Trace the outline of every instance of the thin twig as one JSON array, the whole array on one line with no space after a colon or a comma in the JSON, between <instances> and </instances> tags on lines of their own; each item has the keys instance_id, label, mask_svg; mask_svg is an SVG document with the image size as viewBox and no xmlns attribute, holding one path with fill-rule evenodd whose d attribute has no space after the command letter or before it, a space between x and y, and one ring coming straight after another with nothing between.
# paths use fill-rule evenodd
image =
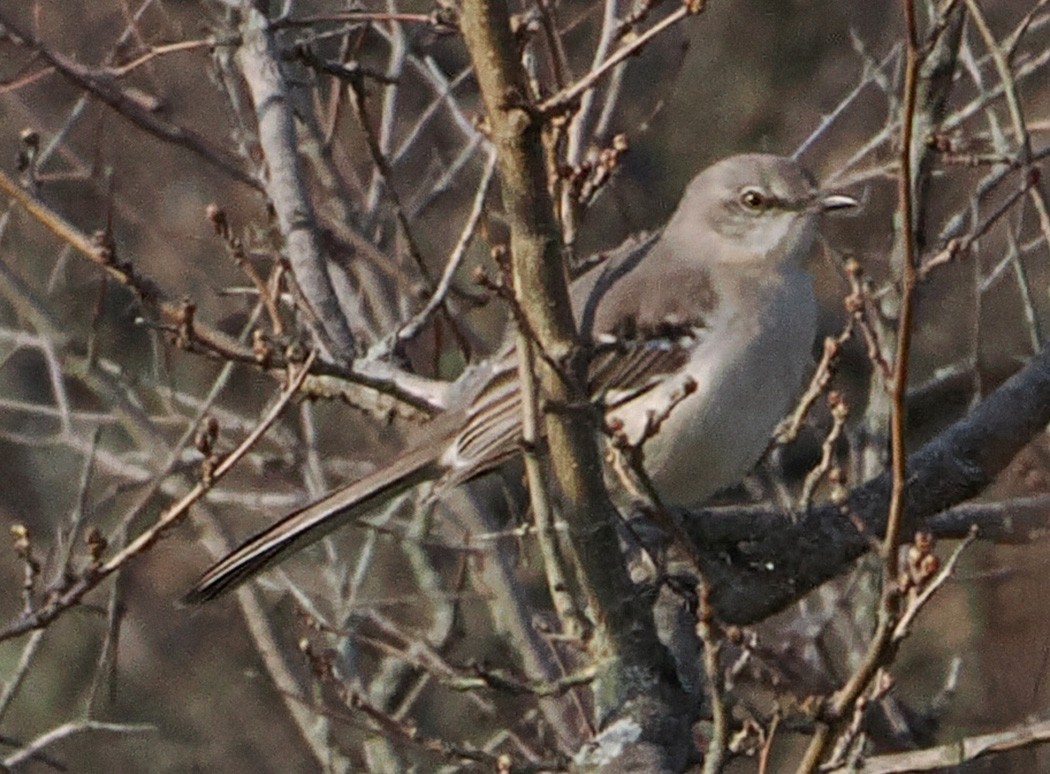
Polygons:
<instances>
[{"instance_id":1,"label":"thin twig","mask_svg":"<svg viewBox=\"0 0 1050 774\"><path fill-rule=\"evenodd\" d=\"M901 140L898 213L901 220L901 234L903 253L897 344L891 392L891 463L893 486L883 546L884 577L891 585L896 577L901 523L903 516L907 453L905 446L907 381L912 337L913 296L918 277L915 250L912 156L914 139L912 133L916 104L920 59L914 0L903 0L907 34L903 111L901 121Z\"/></svg>"},{"instance_id":2,"label":"thin twig","mask_svg":"<svg viewBox=\"0 0 1050 774\"><path fill-rule=\"evenodd\" d=\"M952 553L949 559L933 578L926 582L921 591L914 599L910 600L907 607L898 620L892 635L894 641L899 643L909 635L912 627L918 615L925 606L954 573L960 558L965 551L978 537L977 529L971 529L969 534Z\"/></svg>"},{"instance_id":3,"label":"thin twig","mask_svg":"<svg viewBox=\"0 0 1050 774\"><path fill-rule=\"evenodd\" d=\"M969 737L927 749L867 757L860 766L835 769L827 774L903 774L907 772L952 770L983 757L1044 744L1050 742L1050 720L1027 721L997 732Z\"/></svg>"},{"instance_id":4,"label":"thin twig","mask_svg":"<svg viewBox=\"0 0 1050 774\"><path fill-rule=\"evenodd\" d=\"M569 545L558 540L557 522L545 481L542 460L540 456L543 441L542 416L539 407L539 388L536 381L533 350L539 347L524 330L519 330L517 338L519 380L521 387L523 457L528 484L529 499L549 593L565 634L576 641L582 641L590 630L590 624L576 602L562 545Z\"/></svg>"},{"instance_id":5,"label":"thin twig","mask_svg":"<svg viewBox=\"0 0 1050 774\"><path fill-rule=\"evenodd\" d=\"M932 271L939 266L949 263L958 256L967 253L976 241L980 240L1003 216L1010 212L1019 200L1027 193L1034 183L1034 179L1029 175L1018 190L1017 190L990 214L972 231L963 237L952 239L937 253L922 263L918 270L918 279L925 280Z\"/></svg>"},{"instance_id":6,"label":"thin twig","mask_svg":"<svg viewBox=\"0 0 1050 774\"><path fill-rule=\"evenodd\" d=\"M438 71L435 75L441 79L435 83L433 79L423 78L424 82L431 84L435 91L435 95L431 101L415 120L413 124L404 131L404 137L394 150L390 157L390 163L395 166L414 145L417 140L424 136L423 131L442 106L455 103L454 93L455 89L467 81L472 74L471 68L467 67L462 69L460 73L450 80L444 80L444 76ZM478 131L468 124L471 131L470 137L481 135ZM466 128L460 122L455 122L462 130Z\"/></svg>"},{"instance_id":7,"label":"thin twig","mask_svg":"<svg viewBox=\"0 0 1050 774\"><path fill-rule=\"evenodd\" d=\"M863 659L840 690L833 697L822 721L818 725L798 769L798 774L812 774L819 766L838 726L855 703L864 693L886 658L897 616L899 593L896 587L900 532L904 513L907 457L905 446L907 377L912 331L913 294L917 279L915 248L912 158L914 125L919 73L921 63L914 0L902 0L906 27L905 63L899 159L901 170L898 181L898 211L900 219L903 260L897 346L890 397L891 405L891 492L885 533L881 548L883 563L883 588L877 627Z\"/></svg>"},{"instance_id":8,"label":"thin twig","mask_svg":"<svg viewBox=\"0 0 1050 774\"><path fill-rule=\"evenodd\" d=\"M135 293L147 308L156 308L171 325L172 332L184 322L185 305L170 300L155 281L136 268L133 263L114 260L110 253L43 202L26 191L0 169L0 189L14 199L49 231L89 260L107 276ZM418 410L431 414L436 405L431 395L413 387L417 379L410 374L402 374L378 364L358 363L352 370L335 364L316 361L317 374L306 383L306 392L317 395L342 397L355 406L363 399L356 389L362 387L392 399L410 414L418 416ZM253 350L222 331L193 319L190 339L181 343L189 349L227 362L260 365ZM285 358L275 356L268 370L279 371L287 365Z\"/></svg>"},{"instance_id":9,"label":"thin twig","mask_svg":"<svg viewBox=\"0 0 1050 774\"><path fill-rule=\"evenodd\" d=\"M982 37L995 66L1002 86L1016 139L1020 146L1020 160L1028 173L1025 177L1035 183L1029 187L1029 194L1038 216L1041 230L1050 251L1050 211L1038 181L1038 170L1028 169L1031 163L1032 153L1030 137L1026 126L1015 77L1011 72L1010 66L1002 49L996 40L977 0L965 0L970 16Z\"/></svg>"},{"instance_id":10,"label":"thin twig","mask_svg":"<svg viewBox=\"0 0 1050 774\"><path fill-rule=\"evenodd\" d=\"M606 75L622 61L633 55L654 38L680 21L696 12L690 3L683 3L682 6L649 29L618 49L603 62L572 85L558 92L537 106L538 111L547 114L556 113L565 109ZM703 2L696 5L702 10Z\"/></svg>"},{"instance_id":11,"label":"thin twig","mask_svg":"<svg viewBox=\"0 0 1050 774\"><path fill-rule=\"evenodd\" d=\"M441 26L440 19L433 14L424 14L397 12L380 12L350 11L306 16L296 18L286 17L274 21L272 25L274 29L305 27L312 27L320 24L346 22L367 24L371 22L394 22Z\"/></svg>"},{"instance_id":12,"label":"thin twig","mask_svg":"<svg viewBox=\"0 0 1050 774\"><path fill-rule=\"evenodd\" d=\"M305 381L310 365L316 357L316 351L312 351L273 405L256 427L235 450L221 460L206 479L200 481L186 494L163 512L152 526L142 532L124 548L58 593L45 604L0 630L0 642L32 630L42 628L76 604L107 577L148 548L164 533L185 516L191 506L197 502L255 445L270 426L274 423Z\"/></svg>"},{"instance_id":13,"label":"thin twig","mask_svg":"<svg viewBox=\"0 0 1050 774\"><path fill-rule=\"evenodd\" d=\"M240 163L220 148L214 146L205 138L190 129L172 123L156 115L145 108L132 96L108 78L52 50L18 25L14 25L6 15L0 14L0 25L27 47L44 57L64 78L80 88L86 90L136 126L161 139L188 150L233 178L255 189L261 189L261 183L252 175L244 171Z\"/></svg>"},{"instance_id":14,"label":"thin twig","mask_svg":"<svg viewBox=\"0 0 1050 774\"><path fill-rule=\"evenodd\" d=\"M3 765L7 770L23 764L34 758L45 748L61 740L80 733L100 731L121 734L142 733L146 732L154 733L159 730L155 725L110 723L92 720L82 720L63 724L41 735L25 746L3 759Z\"/></svg>"},{"instance_id":15,"label":"thin twig","mask_svg":"<svg viewBox=\"0 0 1050 774\"><path fill-rule=\"evenodd\" d=\"M382 137L377 137L373 129L362 83L359 79L351 79L348 85L352 106L364 133L377 176L376 180L381 180L408 251L418 271L426 292L432 299L436 294L435 283L413 233L406 210L402 204L400 196L392 182L393 172L381 142ZM470 348L459 324L450 312L445 298L441 295L438 307L462 352L469 355Z\"/></svg>"},{"instance_id":16,"label":"thin twig","mask_svg":"<svg viewBox=\"0 0 1050 774\"><path fill-rule=\"evenodd\" d=\"M219 44L217 40L211 37L201 40L181 41L174 43L151 46L149 50L130 61L120 65L110 65L103 71L117 77L122 77L158 57L173 53L197 50L203 48L212 48Z\"/></svg>"},{"instance_id":17,"label":"thin twig","mask_svg":"<svg viewBox=\"0 0 1050 774\"><path fill-rule=\"evenodd\" d=\"M804 510L808 508L818 485L833 468L835 447L843 431L849 414L848 407L844 397L836 390L828 394L827 400L833 420L832 426L825 436L821 446L822 454L819 462L805 477L802 492L799 498L799 509ZM834 482L838 485L842 482Z\"/></svg>"},{"instance_id":18,"label":"thin twig","mask_svg":"<svg viewBox=\"0 0 1050 774\"><path fill-rule=\"evenodd\" d=\"M47 632L41 628L31 634L21 651L18 663L13 672L4 680L3 691L0 695L0 721L4 718L13 700L18 694Z\"/></svg>"},{"instance_id":19,"label":"thin twig","mask_svg":"<svg viewBox=\"0 0 1050 774\"><path fill-rule=\"evenodd\" d=\"M484 204L494 173L496 164L496 154L490 150L484 171L475 196L473 205L459 238L446 264L445 270L440 278L434 291L424 307L396 333L397 342L404 343L409 341L419 334L433 315L443 303L451 287L452 279L461 264L472 241L483 212Z\"/></svg>"},{"instance_id":20,"label":"thin twig","mask_svg":"<svg viewBox=\"0 0 1050 774\"><path fill-rule=\"evenodd\" d=\"M720 656L724 640L710 601L710 588L706 581L700 579L697 590L699 600L696 631L703 647L704 668L707 679L707 690L712 718L712 731L704 752L703 774L721 774L727 757L732 718L726 693L725 678Z\"/></svg>"},{"instance_id":21,"label":"thin twig","mask_svg":"<svg viewBox=\"0 0 1050 774\"><path fill-rule=\"evenodd\" d=\"M389 46L388 55L389 62L384 74L385 78L382 94L378 135L375 139L378 154L384 159L389 159L394 128L394 121L400 90L400 79L403 72L407 49L403 26L396 22L391 22L387 25ZM392 169L392 164L385 169L377 163L373 168L371 182L365 196L364 208L369 217L373 217L379 204L381 188L392 183L388 174ZM362 87L358 95L363 104L364 96ZM373 130L369 127L364 127L364 132L369 133ZM393 3L388 0L388 7L393 7ZM350 88L358 89L352 82Z\"/></svg>"},{"instance_id":22,"label":"thin twig","mask_svg":"<svg viewBox=\"0 0 1050 774\"><path fill-rule=\"evenodd\" d=\"M832 111L824 116L816 128L799 145L793 152L791 157L797 160L803 156L806 152L831 126L870 84L876 83L884 68L890 67L900 54L900 44L893 46L883 59L868 70L857 85L846 96L842 98Z\"/></svg>"}]
</instances>

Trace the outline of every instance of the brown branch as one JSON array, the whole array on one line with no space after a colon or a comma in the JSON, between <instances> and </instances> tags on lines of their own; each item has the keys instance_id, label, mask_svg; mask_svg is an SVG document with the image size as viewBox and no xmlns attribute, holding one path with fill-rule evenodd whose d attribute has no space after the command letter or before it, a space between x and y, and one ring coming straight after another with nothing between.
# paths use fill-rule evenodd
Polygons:
<instances>
[{"instance_id":1,"label":"brown branch","mask_svg":"<svg viewBox=\"0 0 1050 774\"><path fill-rule=\"evenodd\" d=\"M900 173L898 180L898 211L901 222L901 238L903 246L900 310L891 392L891 463L893 487L882 551L885 581L891 585L897 573L898 549L904 499L906 456L905 446L907 381L912 334L913 295L917 280L915 232L915 213L912 147L920 62L914 0L903 0L907 29L904 99L901 127Z\"/></svg>"},{"instance_id":2,"label":"brown branch","mask_svg":"<svg viewBox=\"0 0 1050 774\"><path fill-rule=\"evenodd\" d=\"M17 25L13 24L5 14L0 13L0 27L4 28L22 44L48 61L62 77L100 100L137 127L165 141L186 149L231 177L255 189L261 189L261 184L255 177L244 170L239 160L212 144L205 138L192 130L167 121L143 107L139 100L122 89L108 72L99 73L50 49L41 41Z\"/></svg>"},{"instance_id":3,"label":"brown branch","mask_svg":"<svg viewBox=\"0 0 1050 774\"><path fill-rule=\"evenodd\" d=\"M828 393L826 400L832 419L832 426L826 434L821 446L821 458L817 465L808 472L804 480L802 492L799 498L799 509L808 509L818 485L830 474L834 486L844 489L840 478L841 472L834 460L835 447L845 427L849 414L849 408L844 396L837 390Z\"/></svg>"},{"instance_id":4,"label":"brown branch","mask_svg":"<svg viewBox=\"0 0 1050 774\"><path fill-rule=\"evenodd\" d=\"M580 96L593 87L619 64L631 56L637 54L651 40L688 16L701 12L705 6L704 0L690 0L682 4L679 8L647 30L619 48L600 64L572 85L560 91L540 104L537 109L545 114L557 113L573 105Z\"/></svg>"},{"instance_id":5,"label":"brown branch","mask_svg":"<svg viewBox=\"0 0 1050 774\"><path fill-rule=\"evenodd\" d=\"M902 0L906 31L905 60L898 183L898 216L901 222L899 238L902 252L897 340L889 397L890 405L891 492L880 554L883 562L882 585L876 629L859 664L826 704L797 772L807 774L816 771L835 736L890 656L892 636L899 614L900 592L897 581L901 528L904 506L907 460L905 447L907 382L913 329L914 293L917 282L916 201L917 167L913 167L915 149L913 145L921 60L914 0Z\"/></svg>"},{"instance_id":6,"label":"brown branch","mask_svg":"<svg viewBox=\"0 0 1050 774\"><path fill-rule=\"evenodd\" d=\"M312 351L272 407L253 430L234 451L225 457L183 497L164 511L152 525L110 558L91 567L67 587L58 589L43 606L35 608L0 630L0 642L33 630L44 628L66 611L78 604L85 596L108 577L151 546L166 532L185 517L190 507L205 496L259 440L266 431L278 418L289 401L297 394L305 379L316 353Z\"/></svg>"},{"instance_id":7,"label":"brown branch","mask_svg":"<svg viewBox=\"0 0 1050 774\"><path fill-rule=\"evenodd\" d=\"M892 635L893 643L897 645L911 634L913 624L921 611L943 586L954 573L960 558L966 550L976 539L978 533L974 528L970 533L956 548L950 556L948 561L932 577L924 579L924 584L917 588L913 587L914 595L910 598L907 606L897 622ZM931 554L927 555L931 558L936 558ZM911 550L915 550L917 546L913 546ZM935 561L932 567L936 567Z\"/></svg>"},{"instance_id":8,"label":"brown branch","mask_svg":"<svg viewBox=\"0 0 1050 774\"><path fill-rule=\"evenodd\" d=\"M1000 731L966 738L928 749L868 757L861 765L833 769L829 774L894 774L902 774L906 772L952 770L968 762L994 754L1044 744L1050 741L1050 720L1026 722Z\"/></svg>"},{"instance_id":9,"label":"brown branch","mask_svg":"<svg viewBox=\"0 0 1050 774\"><path fill-rule=\"evenodd\" d=\"M213 49L220 43L212 37L200 40L191 40L153 46L132 60L120 65L110 65L105 69L106 73L117 77L121 77L153 60L157 57L173 53L196 50L203 48Z\"/></svg>"},{"instance_id":10,"label":"brown branch","mask_svg":"<svg viewBox=\"0 0 1050 774\"><path fill-rule=\"evenodd\" d=\"M891 474L885 473L851 490L845 506L863 528L859 529L835 504L826 504L794 516L767 510L738 512L736 516L716 515L718 511L700 511L686 515L682 525L701 549L703 572L712 586L712 603L723 622L746 624L763 620L852 566L853 561L871 549L871 537L884 534L891 489ZM988 538L1019 543L1047 531L1047 520L1041 499L1022 501L1016 514L1012 508L981 504L941 513L981 493L1027 443L1050 423L1050 346L984 400L975 409L909 457L901 525L904 535L924 528L946 537L964 537L972 523Z\"/></svg>"},{"instance_id":11,"label":"brown branch","mask_svg":"<svg viewBox=\"0 0 1050 774\"><path fill-rule=\"evenodd\" d=\"M106 275L134 293L147 308L156 310L166 322L165 329L175 334L180 327L189 335L179 343L191 351L227 362L232 361L258 367L263 366L252 349L221 331L195 320L187 329L185 303L172 301L154 280L136 269L131 262L117 260L106 245L88 236L39 199L33 196L0 170L0 190L9 195L42 225L92 263ZM331 363L316 361L312 369L314 373L304 385L304 393L316 396L341 398L350 404L369 410L391 411L413 418L434 413L441 406L422 390L413 389L410 374L405 377L379 364L357 364L353 370ZM275 353L265 368L272 373L281 373L289 363L283 353ZM379 393L378 400L371 392Z\"/></svg>"},{"instance_id":12,"label":"brown branch","mask_svg":"<svg viewBox=\"0 0 1050 774\"><path fill-rule=\"evenodd\" d=\"M530 102L526 76L520 64L506 4L501 0L465 0L461 9L461 29L475 69L499 160L503 195L511 231L511 259L515 295L545 356L536 357L533 365L543 400L562 406L586 405L585 359L579 346L567 290L567 274L543 157L541 112ZM606 723L618 717L638 728L640 737L634 746L663 757L688 738L689 713L672 706L674 688L662 676L673 673L666 650L659 643L650 606L635 593L619 549L615 513L604 486L593 421L578 413L548 412L544 415L553 493L567 523L581 581L595 619L595 634L591 644L593 657L608 659L595 684L595 712ZM564 364L567 380L545 358ZM530 487L543 487L545 482L530 481Z\"/></svg>"},{"instance_id":13,"label":"brown branch","mask_svg":"<svg viewBox=\"0 0 1050 774\"><path fill-rule=\"evenodd\" d=\"M801 774L815 771L838 730L858 707L880 670L894 658L893 633L900 615L901 592L897 582L900 544L907 486L906 467L907 392L919 256L926 245L926 201L934 157L925 138L939 125L953 78L962 25L961 9L953 3L942 4L929 35L930 46L922 46L916 15L915 0L901 0L905 26L905 56L903 94L900 112L898 207L901 268L895 354L889 395L890 411L891 492L880 552L882 560L882 584L876 629L858 666L826 705L797 772Z\"/></svg>"}]
</instances>

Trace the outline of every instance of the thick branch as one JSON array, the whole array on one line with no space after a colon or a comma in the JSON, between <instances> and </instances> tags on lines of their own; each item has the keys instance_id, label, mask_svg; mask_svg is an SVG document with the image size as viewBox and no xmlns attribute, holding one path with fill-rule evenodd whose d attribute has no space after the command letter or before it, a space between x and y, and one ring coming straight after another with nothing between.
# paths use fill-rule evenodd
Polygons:
<instances>
[{"instance_id":1,"label":"thick branch","mask_svg":"<svg viewBox=\"0 0 1050 774\"><path fill-rule=\"evenodd\" d=\"M843 511L831 503L795 517L767 512L744 519L720 520L702 512L686 516L685 528L703 553L703 569L712 586L712 601L723 621L751 624L781 610L812 589L844 571L883 535L891 489L889 474L884 474L853 490ZM1050 346L982 402L971 414L960 420L909 458L902 528L904 536L935 522L938 513L980 493L1026 444L1050 422Z\"/></svg>"},{"instance_id":2,"label":"thick branch","mask_svg":"<svg viewBox=\"0 0 1050 774\"><path fill-rule=\"evenodd\" d=\"M242 44L237 52L237 62L250 91L257 118L259 142L264 154L268 173L265 183L266 192L273 206L296 281L311 306L315 332L331 359L347 359L354 354L354 338L340 308L328 271L313 207L307 191L298 155L294 118L287 89L266 17L249 1L240 4Z\"/></svg>"},{"instance_id":3,"label":"thick branch","mask_svg":"<svg viewBox=\"0 0 1050 774\"><path fill-rule=\"evenodd\" d=\"M567 273L543 161L540 116L529 95L504 0L466 0L462 5L461 28L475 68L498 156L504 202L511 228L512 267L515 297L543 354L534 361L541 400L563 406L586 405L587 397L582 387L585 362L580 355L567 289ZM635 594L623 562L611 559L620 556L614 512L605 490L593 423L574 411L544 413L553 491L569 525L572 544L596 622L593 656L610 665L598 682L596 702L599 716L604 722L613 711L628 711L636 723L643 720L637 711L643 703L654 707L661 702L662 659L667 657L657 638L650 608ZM642 721L645 737L685 731L682 714L669 712L664 707ZM660 728L660 719L677 729Z\"/></svg>"}]
</instances>

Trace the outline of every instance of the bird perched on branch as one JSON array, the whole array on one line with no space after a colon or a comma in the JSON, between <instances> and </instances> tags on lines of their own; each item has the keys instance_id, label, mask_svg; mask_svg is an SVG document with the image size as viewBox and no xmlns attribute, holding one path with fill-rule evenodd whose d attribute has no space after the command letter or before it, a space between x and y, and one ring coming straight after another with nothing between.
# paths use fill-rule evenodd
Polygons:
<instances>
[{"instance_id":1,"label":"bird perched on branch","mask_svg":"<svg viewBox=\"0 0 1050 774\"><path fill-rule=\"evenodd\" d=\"M642 445L645 472L664 505L694 506L743 477L763 453L774 428L792 406L808 365L816 327L817 308L812 278L806 266L823 214L857 206L850 196L820 191L795 160L772 155L750 154L726 158L703 171L689 184L674 215L661 231L620 246L606 261L572 283L571 298L582 339L592 347L587 386L608 424L625 443ZM509 346L490 361L467 370L455 392L462 397L429 424L425 438L376 471L291 514L256 535L206 571L185 599L193 603L209 600L397 494L428 480L442 487L459 485L516 457L521 449L522 419L516 350ZM660 416L659 431L652 432L653 416Z\"/></svg>"}]
</instances>

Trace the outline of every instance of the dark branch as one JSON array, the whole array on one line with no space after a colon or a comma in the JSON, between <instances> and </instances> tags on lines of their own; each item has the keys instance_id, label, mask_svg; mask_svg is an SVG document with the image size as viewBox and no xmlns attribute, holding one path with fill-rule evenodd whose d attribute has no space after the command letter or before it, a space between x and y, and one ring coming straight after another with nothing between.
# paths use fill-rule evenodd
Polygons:
<instances>
[{"instance_id":1,"label":"dark branch","mask_svg":"<svg viewBox=\"0 0 1050 774\"><path fill-rule=\"evenodd\" d=\"M731 518L714 518L709 511L686 515L683 527L701 549L703 570L712 587L712 602L722 620L733 623L749 623L764 619L845 570L881 537L885 527L891 488L888 473L853 489L843 509L830 503L793 517L767 511ZM1046 348L966 416L916 452L908 459L903 536L923 527L958 533L974 523L991 531L989 513L977 510L968 524L959 513L940 515L943 511L979 494L1029 441L1050 423L1050 348ZM994 530L1006 539L1017 540L1017 525L1001 524ZM1034 535L1030 512L1020 532Z\"/></svg>"}]
</instances>

